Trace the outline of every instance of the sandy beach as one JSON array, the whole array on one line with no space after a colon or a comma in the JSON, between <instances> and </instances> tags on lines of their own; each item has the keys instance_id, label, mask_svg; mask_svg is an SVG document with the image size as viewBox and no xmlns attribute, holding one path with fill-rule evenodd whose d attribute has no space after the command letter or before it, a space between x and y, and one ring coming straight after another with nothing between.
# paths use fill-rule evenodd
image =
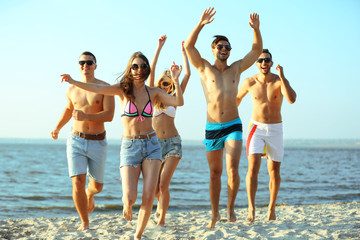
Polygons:
<instances>
[{"instance_id":1,"label":"sandy beach","mask_svg":"<svg viewBox=\"0 0 360 240\"><path fill-rule=\"evenodd\" d=\"M256 220L253 224L244 220L247 215L247 209L237 209L238 222L232 223L227 223L225 209L221 210L222 219L217 224L214 230L205 229L210 217L210 211L187 211L167 214L167 227L157 227L152 215L142 239L360 239L360 202L352 202L350 203L340 203L311 205L289 206L281 204L277 208L277 221L266 221L267 207L256 208ZM85 239L89 240L102 239L132 239L136 227L137 209L134 216L135 221L127 222L120 214L102 214L92 215L90 219L91 223L90 231L80 232L76 230L79 223L79 217L13 219L0 220L0 239Z\"/></svg>"}]
</instances>

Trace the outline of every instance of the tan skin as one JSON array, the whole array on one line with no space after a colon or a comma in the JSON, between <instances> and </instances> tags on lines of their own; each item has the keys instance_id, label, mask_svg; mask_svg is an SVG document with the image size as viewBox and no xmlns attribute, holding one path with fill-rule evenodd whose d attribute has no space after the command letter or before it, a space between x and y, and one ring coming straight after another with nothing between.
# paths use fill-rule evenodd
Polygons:
<instances>
[{"instance_id":1,"label":"tan skin","mask_svg":"<svg viewBox=\"0 0 360 240\"><path fill-rule=\"evenodd\" d=\"M282 102L284 97L291 104L295 102L296 98L296 93L291 87L288 80L284 77L283 68L279 65L276 66L276 70L278 71L278 75L271 73L270 70L273 64L272 60L269 64L262 60L262 63L257 62L256 65L259 69L259 73L249 78L245 79L238 90L237 102L238 106L247 93L250 93L253 105L252 118L255 121L268 124L280 123L282 122L281 111ZM246 220L252 222L255 220L255 198L258 182L258 175L261 164L261 160L262 154L250 154L248 157L248 170L246 178L246 182L248 197L248 215ZM276 201L281 182L280 171L281 162L268 160L269 183L270 199L268 210L268 220L276 220L275 207ZM259 58L270 58L270 54L266 53L262 53Z\"/></svg>"},{"instance_id":2,"label":"tan skin","mask_svg":"<svg viewBox=\"0 0 360 240\"><path fill-rule=\"evenodd\" d=\"M161 169L159 179L159 183L156 189L155 197L156 197L158 201L157 210L155 215L158 219L158 226L165 226L165 216L169 205L170 199L170 194L169 187L171 179L175 171L180 160L180 158L176 156L168 156L163 163ZM175 126L175 119L163 113L157 116L153 116L153 126L159 139L165 139L173 137L180 135L179 134ZM157 61L161 50L167 38L165 34L159 38L158 46L152 61L151 66L152 71L149 77L149 84L152 88L154 85L154 78L156 66ZM190 68L186 53L184 47L184 42L182 42L182 52L184 63L185 75L181 83L181 89L184 94L190 75ZM174 83L173 79L169 78L165 76L165 77L157 82L159 86L164 92L169 93L170 85ZM168 86L164 86L163 83L168 83Z\"/></svg>"},{"instance_id":3,"label":"tan skin","mask_svg":"<svg viewBox=\"0 0 360 240\"><path fill-rule=\"evenodd\" d=\"M134 239L140 239L146 226L151 213L156 188L161 167L161 160L151 160L145 159L140 167L126 166L121 167L120 171L121 175L123 195L122 199L123 203L123 216L128 221L132 221L132 209L137 197L137 186L140 174L141 172L143 176L143 181L142 202L138 217L138 221ZM172 77L175 83L175 87L178 94L173 96L167 94L159 88L148 88L150 96L152 102L160 101L167 105L179 106L183 106L183 99L182 92L179 86L178 80L181 70L176 64L171 67ZM113 96L118 94L122 106L125 106L128 100L125 96L118 84L108 86L104 86L96 84L85 84L74 80L67 74L63 74L62 80L86 90ZM137 135L145 135L153 132L152 123L152 118L145 118L143 122L137 121L136 117L131 117L123 116L122 121L124 135L132 136ZM145 87L145 80L142 76L144 69L138 68L137 70L131 69L131 74L134 79L134 89L135 103L138 109L143 109L149 100ZM133 59L131 65L136 64L140 66L146 62L142 58L138 57Z\"/></svg>"},{"instance_id":4,"label":"tan skin","mask_svg":"<svg viewBox=\"0 0 360 240\"><path fill-rule=\"evenodd\" d=\"M190 34L185 43L185 48L190 61L200 74L200 78L207 104L207 121L211 123L221 123L231 121L240 117L239 115L236 103L237 90L241 73L251 66L256 60L260 54L262 49L262 40L259 28L260 23L258 15L254 13L250 15L250 26L254 31L254 39L252 47L250 51L244 58L234 62L230 65L227 64L227 60L231 52L225 48L218 49L217 47L212 49L216 62L212 65L206 60L201 57L195 45L198 36L203 27L213 21L215 13L214 8L207 8L204 12L199 22ZM242 141L230 140L225 143L225 149L226 167L228 178L228 202L227 206L228 222L236 222L236 216L234 210L235 201L239 186L240 180L238 169L242 147ZM213 151L207 151L207 157L210 170L210 195L212 210L212 216L207 228L214 228L217 221L220 221L219 206L219 202L221 187L222 159L224 149ZM217 43L217 45L231 45L226 41L222 40Z\"/></svg>"},{"instance_id":5,"label":"tan skin","mask_svg":"<svg viewBox=\"0 0 360 240\"><path fill-rule=\"evenodd\" d=\"M58 123L55 128L51 133L51 137L56 140L61 129L73 117L73 123L72 128L77 131L90 134L98 134L105 131L104 122L112 121L114 112L114 107L115 105L113 97L86 91L75 86L70 86L67 91L66 95L67 99L67 104L62 114ZM85 191L86 181L86 174L76 176L72 176L73 196L73 200L74 202L82 223L78 230L83 231L89 228L89 223L88 214L92 212L95 208L94 195L102 191L103 183L97 183L91 177L87 188ZM93 83L104 85L108 85L108 84L94 77L94 72L97 66L96 63L90 66L86 64L82 65L79 64L79 69L82 75L82 82ZM85 60L90 60L95 61L92 56L86 55L80 56L79 61Z\"/></svg>"}]
</instances>

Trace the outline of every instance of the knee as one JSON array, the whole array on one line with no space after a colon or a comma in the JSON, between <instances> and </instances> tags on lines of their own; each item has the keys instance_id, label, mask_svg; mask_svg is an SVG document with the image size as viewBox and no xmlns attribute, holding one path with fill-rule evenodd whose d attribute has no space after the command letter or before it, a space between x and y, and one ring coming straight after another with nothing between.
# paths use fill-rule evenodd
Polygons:
<instances>
[{"instance_id":1,"label":"knee","mask_svg":"<svg viewBox=\"0 0 360 240\"><path fill-rule=\"evenodd\" d=\"M97 183L96 185L95 183L94 190L95 194L98 193L100 193L101 192L103 188L103 184L101 184Z\"/></svg>"},{"instance_id":2,"label":"knee","mask_svg":"<svg viewBox=\"0 0 360 240\"><path fill-rule=\"evenodd\" d=\"M80 191L84 190L85 188L86 182L86 178L85 180L81 178L79 178L75 176L72 180L73 190L77 192Z\"/></svg>"},{"instance_id":3,"label":"knee","mask_svg":"<svg viewBox=\"0 0 360 240\"><path fill-rule=\"evenodd\" d=\"M160 193L164 193L169 191L169 185L167 183L160 181L159 186L159 191Z\"/></svg>"},{"instance_id":4,"label":"knee","mask_svg":"<svg viewBox=\"0 0 360 240\"><path fill-rule=\"evenodd\" d=\"M142 205L147 206L152 206L153 204L154 199L154 195L152 194L143 194L142 199Z\"/></svg>"},{"instance_id":5,"label":"knee","mask_svg":"<svg viewBox=\"0 0 360 240\"><path fill-rule=\"evenodd\" d=\"M122 198L123 204L130 207L134 205L136 201L137 197L136 195L128 193L126 193L128 194L124 193Z\"/></svg>"},{"instance_id":6,"label":"knee","mask_svg":"<svg viewBox=\"0 0 360 240\"><path fill-rule=\"evenodd\" d=\"M222 172L222 170L210 170L210 179L212 180L216 180L220 178L221 178Z\"/></svg>"},{"instance_id":7,"label":"knee","mask_svg":"<svg viewBox=\"0 0 360 240\"><path fill-rule=\"evenodd\" d=\"M281 179L280 172L273 170L274 171L270 171L269 174L270 180L275 181L281 181Z\"/></svg>"},{"instance_id":8,"label":"knee","mask_svg":"<svg viewBox=\"0 0 360 240\"><path fill-rule=\"evenodd\" d=\"M239 179L239 174L238 169L230 169L228 172L228 178L231 182L232 181Z\"/></svg>"},{"instance_id":9,"label":"knee","mask_svg":"<svg viewBox=\"0 0 360 240\"><path fill-rule=\"evenodd\" d=\"M258 173L252 169L249 169L247 173L246 177L250 179L257 179L258 175Z\"/></svg>"}]
</instances>

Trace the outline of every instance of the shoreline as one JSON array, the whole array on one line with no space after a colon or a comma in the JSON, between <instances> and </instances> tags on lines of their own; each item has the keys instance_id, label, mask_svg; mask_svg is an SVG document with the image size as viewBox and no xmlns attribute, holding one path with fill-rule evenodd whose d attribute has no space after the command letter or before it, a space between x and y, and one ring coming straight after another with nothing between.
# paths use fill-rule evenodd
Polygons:
<instances>
[{"instance_id":1,"label":"shoreline","mask_svg":"<svg viewBox=\"0 0 360 240\"><path fill-rule=\"evenodd\" d=\"M280 204L276 207L277 221L267 221L267 207L257 207L256 212L256 218L254 223L246 222L247 208L235 209L238 220L234 223L227 222L226 209L220 209L221 219L216 225L214 229L205 229L211 217L211 211L205 210L168 212L166 219L166 227L157 227L153 214L150 218L142 239L360 239L360 202L335 203L291 206ZM56 218L0 219L0 239L94 239L131 239L135 231L138 211L134 211L134 221L128 222L124 219L121 212L114 214L102 214L90 215L90 230L81 233L76 230L80 223L79 216Z\"/></svg>"}]
</instances>

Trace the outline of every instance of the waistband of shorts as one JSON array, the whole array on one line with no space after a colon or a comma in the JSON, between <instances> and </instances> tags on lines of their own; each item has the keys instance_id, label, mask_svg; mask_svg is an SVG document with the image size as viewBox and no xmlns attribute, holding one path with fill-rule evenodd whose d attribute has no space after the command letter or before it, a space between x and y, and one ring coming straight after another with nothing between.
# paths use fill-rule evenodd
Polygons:
<instances>
[{"instance_id":1,"label":"waistband of shorts","mask_svg":"<svg viewBox=\"0 0 360 240\"><path fill-rule=\"evenodd\" d=\"M175 135L175 136L167 138L158 138L158 140L163 142L170 141L174 139L181 139L180 135Z\"/></svg>"},{"instance_id":2,"label":"waistband of shorts","mask_svg":"<svg viewBox=\"0 0 360 240\"><path fill-rule=\"evenodd\" d=\"M98 134L89 134L80 132L74 129L71 130L71 131L74 135L87 140L104 140L106 136L106 131L103 132Z\"/></svg>"},{"instance_id":3,"label":"waistband of shorts","mask_svg":"<svg viewBox=\"0 0 360 240\"><path fill-rule=\"evenodd\" d=\"M263 123L255 121L251 119L250 122L250 123L254 123L254 124L259 126L270 127L270 126L275 127L279 126L279 127L283 125L283 124L282 122L278 123Z\"/></svg>"},{"instance_id":4,"label":"waistband of shorts","mask_svg":"<svg viewBox=\"0 0 360 240\"><path fill-rule=\"evenodd\" d=\"M242 124L241 119L239 118L226 122L220 123L213 123L207 122L206 125L206 130L217 130L229 127L236 124Z\"/></svg>"},{"instance_id":5,"label":"waistband of shorts","mask_svg":"<svg viewBox=\"0 0 360 240\"><path fill-rule=\"evenodd\" d=\"M145 135L124 135L123 138L131 139L135 140L133 139L150 139L155 136L156 136L156 132L154 131L150 133Z\"/></svg>"}]
</instances>

